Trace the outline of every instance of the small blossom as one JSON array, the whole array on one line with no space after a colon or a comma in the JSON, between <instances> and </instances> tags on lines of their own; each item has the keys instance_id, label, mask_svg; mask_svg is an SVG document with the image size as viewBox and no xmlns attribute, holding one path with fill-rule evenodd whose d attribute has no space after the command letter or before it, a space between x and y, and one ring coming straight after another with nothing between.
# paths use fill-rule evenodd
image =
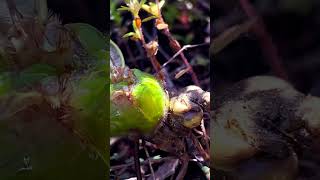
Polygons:
<instances>
[{"instance_id":1,"label":"small blossom","mask_svg":"<svg viewBox=\"0 0 320 180\"><path fill-rule=\"evenodd\" d=\"M130 32L124 35L123 37L125 38L129 37L133 40L140 40L141 38L141 34L140 30L141 26L141 19L139 18L135 18L137 19L134 19L132 23L134 31L135 32Z\"/></svg>"},{"instance_id":2,"label":"small blossom","mask_svg":"<svg viewBox=\"0 0 320 180\"><path fill-rule=\"evenodd\" d=\"M128 11L131 12L134 17L134 18L138 18L139 16L139 12L143 5L146 1L147 0L141 0L140 2L137 0L125 0L126 6L121 6L118 10L124 11Z\"/></svg>"},{"instance_id":3,"label":"small blossom","mask_svg":"<svg viewBox=\"0 0 320 180\"><path fill-rule=\"evenodd\" d=\"M159 3L159 5L155 4L157 3L149 2L147 6L147 4L143 4L142 6L142 10L143 9L154 16L158 18L158 16L159 18L161 14L160 11L161 13L161 8L162 8L165 2L165 0L161 0Z\"/></svg>"}]
</instances>

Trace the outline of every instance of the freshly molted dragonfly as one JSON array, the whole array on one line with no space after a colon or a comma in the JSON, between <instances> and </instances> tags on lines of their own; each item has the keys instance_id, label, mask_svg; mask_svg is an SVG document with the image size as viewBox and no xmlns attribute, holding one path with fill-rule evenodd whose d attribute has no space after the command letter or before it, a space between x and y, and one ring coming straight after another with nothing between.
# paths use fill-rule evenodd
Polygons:
<instances>
[{"instance_id":1,"label":"freshly molted dragonfly","mask_svg":"<svg viewBox=\"0 0 320 180\"><path fill-rule=\"evenodd\" d=\"M210 100L210 93L203 90L196 86L189 86L180 91L176 96L169 97L161 82L151 75L136 69L130 69L125 66L123 55L120 50L114 42L110 41L110 71L111 87L110 91L111 105L111 135L117 135L126 134L131 131L137 131L143 133L146 139L154 143L158 148L176 155L180 155L186 152L185 138L191 133L192 129L201 125L205 113L209 112Z\"/></svg>"}]
</instances>

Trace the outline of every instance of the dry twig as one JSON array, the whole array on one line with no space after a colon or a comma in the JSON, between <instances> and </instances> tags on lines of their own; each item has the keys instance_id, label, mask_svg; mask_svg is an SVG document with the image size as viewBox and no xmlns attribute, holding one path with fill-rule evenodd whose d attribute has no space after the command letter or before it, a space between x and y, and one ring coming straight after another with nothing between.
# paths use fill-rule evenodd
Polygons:
<instances>
[{"instance_id":1,"label":"dry twig","mask_svg":"<svg viewBox=\"0 0 320 180\"><path fill-rule=\"evenodd\" d=\"M282 61L278 53L276 46L275 46L271 37L266 30L265 26L263 22L255 10L255 8L250 4L248 0L239 0L242 8L250 19L254 19L257 18L257 20L255 24L253 24L253 31L257 36L260 40L261 45L263 50L266 57L268 57L269 63L272 69L277 76L283 79L288 79L287 73L286 72L283 66Z\"/></svg>"},{"instance_id":2,"label":"dry twig","mask_svg":"<svg viewBox=\"0 0 320 180\"><path fill-rule=\"evenodd\" d=\"M182 49L180 44L173 36L170 31L168 26L161 30L161 32L168 38L170 47L174 50L175 53L179 52ZM191 74L192 79L195 84L195 85L199 86L200 84L197 76L193 70L192 66L190 64L185 56L183 52L182 52L178 54L180 55L180 57L183 61L187 68L186 67L187 71ZM166 24L161 13L160 8L159 10L159 15L158 19L156 19L157 22L155 23L160 24ZM159 8L159 0L155 0L155 1Z\"/></svg>"}]
</instances>

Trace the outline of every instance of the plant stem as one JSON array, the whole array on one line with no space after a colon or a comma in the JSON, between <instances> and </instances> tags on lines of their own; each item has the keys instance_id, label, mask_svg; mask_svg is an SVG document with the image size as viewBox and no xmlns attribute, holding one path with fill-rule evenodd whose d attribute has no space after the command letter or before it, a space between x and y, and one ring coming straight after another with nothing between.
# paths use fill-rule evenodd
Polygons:
<instances>
[{"instance_id":1,"label":"plant stem","mask_svg":"<svg viewBox=\"0 0 320 180\"><path fill-rule=\"evenodd\" d=\"M151 52L150 51L145 40L145 38L143 32L142 27L139 27L139 31L141 38L140 40L147 54L148 58L150 58L152 65L156 71L156 73L162 81L165 77L161 71L161 66L158 61L156 57L156 55ZM140 20L141 22L141 19Z\"/></svg>"},{"instance_id":2,"label":"plant stem","mask_svg":"<svg viewBox=\"0 0 320 180\"><path fill-rule=\"evenodd\" d=\"M153 159L151 158L147 159L143 162L141 163L144 165L150 164L148 163L150 162L151 164L162 163L165 161L170 160L176 158L171 156L170 156L168 157L164 157L160 159ZM134 165L134 163L128 163L126 164L111 166L110 171L114 171L118 170L122 168L126 168Z\"/></svg>"},{"instance_id":3,"label":"plant stem","mask_svg":"<svg viewBox=\"0 0 320 180\"><path fill-rule=\"evenodd\" d=\"M174 50L174 53L176 53L180 51L181 50L181 46L179 42L174 38L170 31L168 27L167 27L160 31L168 38L169 42L169 46ZM200 84L198 79L197 76L193 70L192 66L190 64L185 56L183 52L181 52L180 55L180 57L183 61L186 66L188 71L191 75L192 79L195 84L195 85L199 86ZM165 24L165 22L164 20L161 12L160 9L159 10L159 16L157 20L160 22ZM159 0L155 0L155 1L159 8Z\"/></svg>"},{"instance_id":4,"label":"plant stem","mask_svg":"<svg viewBox=\"0 0 320 180\"><path fill-rule=\"evenodd\" d=\"M189 158L188 154L184 154L181 158L180 160L182 165L182 166L179 173L178 174L176 179L179 180L183 180L187 172L188 167L190 158Z\"/></svg>"},{"instance_id":5,"label":"plant stem","mask_svg":"<svg viewBox=\"0 0 320 180\"><path fill-rule=\"evenodd\" d=\"M152 180L156 180L154 171L152 165L150 161L150 156L148 151L145 145L145 140L143 140L143 147L148 160L149 167L151 172Z\"/></svg>"},{"instance_id":6,"label":"plant stem","mask_svg":"<svg viewBox=\"0 0 320 180\"><path fill-rule=\"evenodd\" d=\"M278 53L277 49L274 44L271 37L266 30L265 26L263 22L255 10L255 8L250 4L248 0L239 0L242 8L250 19L251 17L252 19L257 18L257 20L253 26L253 31L257 36L260 40L261 45L264 53L267 58L268 56L269 65L270 63L271 68L277 76L283 79L288 79L288 77L284 68L280 57Z\"/></svg>"},{"instance_id":7,"label":"plant stem","mask_svg":"<svg viewBox=\"0 0 320 180\"><path fill-rule=\"evenodd\" d=\"M140 167L139 152L139 138L137 138L134 142L134 162L136 171L137 179L138 180L142 180L142 176Z\"/></svg>"}]
</instances>

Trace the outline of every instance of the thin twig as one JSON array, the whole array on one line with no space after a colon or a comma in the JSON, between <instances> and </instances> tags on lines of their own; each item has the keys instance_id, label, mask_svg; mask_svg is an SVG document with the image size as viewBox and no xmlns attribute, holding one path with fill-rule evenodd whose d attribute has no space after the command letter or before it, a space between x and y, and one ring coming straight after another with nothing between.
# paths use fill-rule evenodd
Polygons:
<instances>
[{"instance_id":1,"label":"thin twig","mask_svg":"<svg viewBox=\"0 0 320 180\"><path fill-rule=\"evenodd\" d=\"M176 157L164 157L160 159L153 159L151 158L144 161L141 163L144 165L150 162L151 164L160 163L166 160L170 159L174 159ZM119 165L111 166L110 171L115 171L119 169L126 168L132 166L134 166L134 162L130 163L124 164Z\"/></svg>"},{"instance_id":2,"label":"thin twig","mask_svg":"<svg viewBox=\"0 0 320 180\"><path fill-rule=\"evenodd\" d=\"M141 165L140 167L139 152L139 139L137 138L134 143L135 144L134 147L134 162L136 171L137 179L138 180L142 180L141 167L140 169Z\"/></svg>"},{"instance_id":3,"label":"thin twig","mask_svg":"<svg viewBox=\"0 0 320 180\"><path fill-rule=\"evenodd\" d=\"M204 157L205 160L209 160L210 158L209 154L206 152L198 140L194 134L191 134L191 137L190 137L193 143L199 152L201 153L202 157Z\"/></svg>"},{"instance_id":4,"label":"thin twig","mask_svg":"<svg viewBox=\"0 0 320 180\"><path fill-rule=\"evenodd\" d=\"M151 172L152 178L154 180L156 180L155 175L151 162L148 160L149 167ZM150 159L150 156L148 151L145 145L145 141L143 139L143 148L148 159Z\"/></svg>"},{"instance_id":5,"label":"thin twig","mask_svg":"<svg viewBox=\"0 0 320 180\"><path fill-rule=\"evenodd\" d=\"M168 27L167 27L160 31L168 38L169 42L169 45L174 51L176 53L180 51L181 47L180 43L174 38L170 31ZM182 53L181 51L180 56L186 66L188 71L191 75L192 79L195 84L195 85L199 86L200 84L200 83L197 76L193 70L192 66L190 64L185 56L183 52ZM159 16L157 20L158 21L161 23L166 24L163 18L161 11L158 9L159 13ZM159 0L155 0L157 7L159 8L159 4Z\"/></svg>"},{"instance_id":6,"label":"thin twig","mask_svg":"<svg viewBox=\"0 0 320 180\"><path fill-rule=\"evenodd\" d=\"M183 46L180 50L173 55L167 62L162 65L161 69L163 68L170 63L179 55L185 50L189 49L190 48L194 48L196 47L208 45L210 43L201 43L203 44L188 45Z\"/></svg>"},{"instance_id":7,"label":"thin twig","mask_svg":"<svg viewBox=\"0 0 320 180\"><path fill-rule=\"evenodd\" d=\"M178 175L176 179L179 180L183 180L186 174L189 163L189 159L190 159L188 155L189 154L184 154L184 155L181 159L182 166Z\"/></svg>"},{"instance_id":8,"label":"thin twig","mask_svg":"<svg viewBox=\"0 0 320 180\"><path fill-rule=\"evenodd\" d=\"M12 22L13 22L14 25L16 21L15 18L20 20L21 18L22 20L23 16L17 9L16 4L14 0L6 0L7 6L8 7Z\"/></svg>"},{"instance_id":9,"label":"thin twig","mask_svg":"<svg viewBox=\"0 0 320 180\"><path fill-rule=\"evenodd\" d=\"M207 180L210 180L210 169L203 169L204 166L198 161L196 161L196 165L197 164L199 168L201 168L202 171L206 177Z\"/></svg>"},{"instance_id":10,"label":"thin twig","mask_svg":"<svg viewBox=\"0 0 320 180\"><path fill-rule=\"evenodd\" d=\"M201 126L202 133L203 131L203 136L205 143L206 149L208 150L207 153L210 153L208 152L210 148L209 143L209 137L206 131L205 124L204 126L204 121L203 119L200 126Z\"/></svg>"},{"instance_id":11,"label":"thin twig","mask_svg":"<svg viewBox=\"0 0 320 180\"><path fill-rule=\"evenodd\" d=\"M12 22L17 30L23 37L23 38L27 38L28 35L27 34L21 26L20 22L23 17L23 16L18 10L16 6L16 4L14 0L6 0L7 6L9 10L10 15Z\"/></svg>"},{"instance_id":12,"label":"thin twig","mask_svg":"<svg viewBox=\"0 0 320 180\"><path fill-rule=\"evenodd\" d=\"M161 71L161 66L158 61L155 54L151 53L150 52L150 51L146 42L145 39L142 27L139 27L139 30L141 38L140 40L146 52L148 57L150 58L152 66L153 66L156 71L156 72L158 76L161 80L166 80L163 78L165 78L162 72Z\"/></svg>"},{"instance_id":13,"label":"thin twig","mask_svg":"<svg viewBox=\"0 0 320 180\"><path fill-rule=\"evenodd\" d=\"M166 60L168 60L170 57L170 55L165 52L163 48L159 46L158 48L159 52L163 55ZM147 32L145 30L144 32L145 38L149 39L148 40L152 39L151 35ZM157 28L152 28L155 29Z\"/></svg>"},{"instance_id":14,"label":"thin twig","mask_svg":"<svg viewBox=\"0 0 320 180\"><path fill-rule=\"evenodd\" d=\"M193 70L192 66L190 64L185 56L183 52L181 54L180 52L180 57L183 61L187 68L189 73L191 74L192 79L195 84L195 85L199 86L200 84L200 83L197 76ZM170 47L174 50L175 53L179 51L181 48L181 46L178 41L174 39L174 38L171 34L169 30L164 29L162 32L167 36L170 42L169 43Z\"/></svg>"},{"instance_id":15,"label":"thin twig","mask_svg":"<svg viewBox=\"0 0 320 180\"><path fill-rule=\"evenodd\" d=\"M169 76L169 75L166 69L163 69L163 67L161 67L159 72L163 73L164 76L166 81L165 80L164 87L169 90L174 90L175 88L173 83ZM164 51L164 49L159 46L158 49L159 52L163 55L166 60L167 60L171 57ZM151 35L149 34L145 31L144 32L145 38L150 39L148 40L152 39ZM154 38L157 39L157 38L158 37ZM156 29L155 27L154 29Z\"/></svg>"}]
</instances>

